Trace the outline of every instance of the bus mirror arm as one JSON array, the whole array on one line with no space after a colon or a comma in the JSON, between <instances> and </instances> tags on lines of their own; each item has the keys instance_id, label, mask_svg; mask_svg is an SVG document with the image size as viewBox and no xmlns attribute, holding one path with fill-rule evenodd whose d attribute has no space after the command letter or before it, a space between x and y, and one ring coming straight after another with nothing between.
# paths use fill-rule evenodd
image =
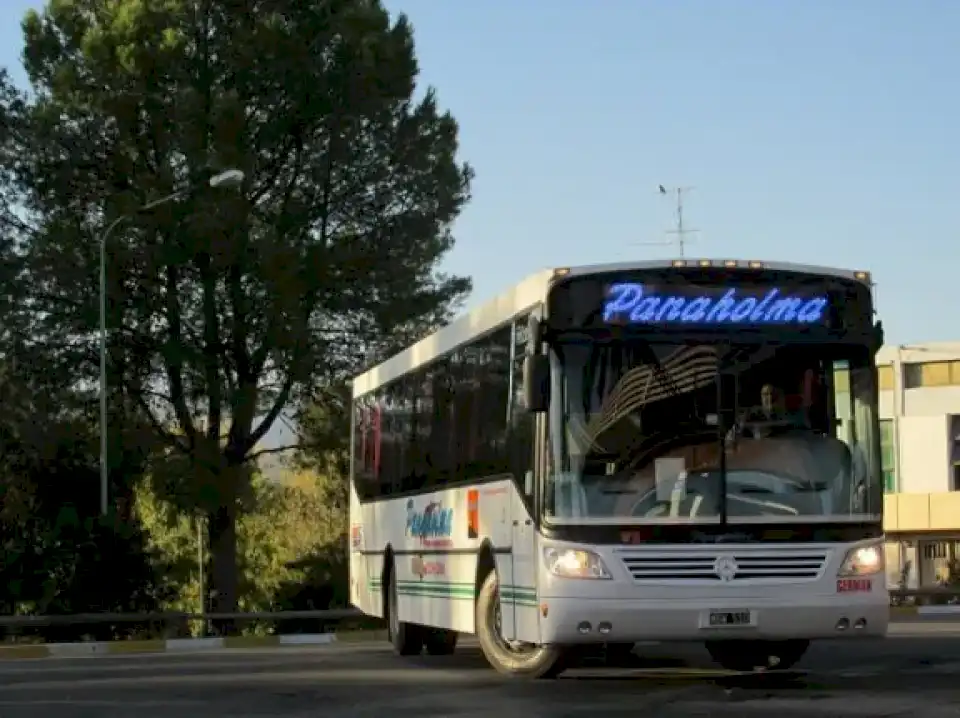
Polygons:
<instances>
[{"instance_id":1,"label":"bus mirror arm","mask_svg":"<svg viewBox=\"0 0 960 718\"><path fill-rule=\"evenodd\" d=\"M523 382L524 398L527 410L533 413L542 413L548 409L550 394L550 366L548 357L541 354L529 354L524 357L523 366Z\"/></svg>"}]
</instances>

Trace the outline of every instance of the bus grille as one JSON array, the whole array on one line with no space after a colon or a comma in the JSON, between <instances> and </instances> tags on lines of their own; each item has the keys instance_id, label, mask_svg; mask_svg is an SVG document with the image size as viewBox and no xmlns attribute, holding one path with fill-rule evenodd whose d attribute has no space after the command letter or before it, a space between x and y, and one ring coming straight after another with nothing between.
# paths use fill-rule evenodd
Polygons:
<instances>
[{"instance_id":1,"label":"bus grille","mask_svg":"<svg viewBox=\"0 0 960 718\"><path fill-rule=\"evenodd\" d=\"M814 579L819 576L827 559L827 554L821 551L773 552L733 551L728 553L666 554L640 553L622 555L623 563L636 582L689 581L700 581L733 582L750 579Z\"/></svg>"}]
</instances>

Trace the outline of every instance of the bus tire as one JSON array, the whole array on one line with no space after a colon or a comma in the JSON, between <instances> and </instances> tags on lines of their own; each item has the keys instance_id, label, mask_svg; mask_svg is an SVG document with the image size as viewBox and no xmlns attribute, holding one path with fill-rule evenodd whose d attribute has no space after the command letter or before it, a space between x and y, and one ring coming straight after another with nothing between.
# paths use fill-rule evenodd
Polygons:
<instances>
[{"instance_id":1,"label":"bus tire","mask_svg":"<svg viewBox=\"0 0 960 718\"><path fill-rule=\"evenodd\" d=\"M434 656L443 656L453 654L457 646L458 636L458 632L445 629L425 629L424 644L428 654Z\"/></svg>"},{"instance_id":2,"label":"bus tire","mask_svg":"<svg viewBox=\"0 0 960 718\"><path fill-rule=\"evenodd\" d=\"M750 640L709 641L705 645L712 659L724 669L741 672L759 670L789 670L799 662L809 647L809 640L797 640L776 641Z\"/></svg>"},{"instance_id":3,"label":"bus tire","mask_svg":"<svg viewBox=\"0 0 960 718\"><path fill-rule=\"evenodd\" d=\"M564 661L565 653L562 647L551 645L542 645L532 646L527 650L518 650L512 647L503 639L499 624L499 600L498 579L495 571L491 571L484 579L477 598L476 607L476 632L483 652L490 665L501 674L515 678L539 679L555 677L565 669Z\"/></svg>"},{"instance_id":4,"label":"bus tire","mask_svg":"<svg viewBox=\"0 0 960 718\"><path fill-rule=\"evenodd\" d=\"M395 577L395 570L390 570L387 600L388 626L388 636L396 654L400 656L416 656L422 652L424 644L424 629L418 625L399 621L397 585Z\"/></svg>"}]
</instances>

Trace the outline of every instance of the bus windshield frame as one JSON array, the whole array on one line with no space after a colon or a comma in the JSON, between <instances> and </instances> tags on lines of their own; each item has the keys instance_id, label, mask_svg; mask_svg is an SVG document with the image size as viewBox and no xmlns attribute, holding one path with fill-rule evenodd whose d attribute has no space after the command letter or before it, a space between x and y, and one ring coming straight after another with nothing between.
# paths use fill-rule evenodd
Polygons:
<instances>
[{"instance_id":1,"label":"bus windshield frame","mask_svg":"<svg viewBox=\"0 0 960 718\"><path fill-rule=\"evenodd\" d=\"M816 327L744 326L609 327L599 324L589 306L548 311L548 343L552 372L551 407L548 419L548 462L541 511L546 524L649 524L682 526L801 523L874 523L882 521L882 473L880 467L878 399L874 358L878 343L869 289L864 294L861 282L823 280L823 292L857 301L831 318L832 325ZM782 423L758 433L753 420L762 410L761 393L791 403ZM598 286L608 286L618 277L578 277L589 282L585 290L566 292L562 299L599 297ZM616 388L618 380L633 387L629 401ZM763 292L763 276L753 272L752 282ZM806 473L779 469L803 464ZM586 320L569 327L569 319L578 314ZM806 286L816 288L815 278L805 277ZM624 512L624 502L634 502L634 509Z\"/></svg>"}]
</instances>

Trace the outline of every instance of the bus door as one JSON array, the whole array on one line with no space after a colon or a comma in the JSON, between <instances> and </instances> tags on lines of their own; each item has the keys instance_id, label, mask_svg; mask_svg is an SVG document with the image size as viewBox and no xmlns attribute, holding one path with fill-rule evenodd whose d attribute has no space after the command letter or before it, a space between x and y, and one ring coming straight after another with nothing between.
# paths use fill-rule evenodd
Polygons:
<instances>
[{"instance_id":1,"label":"bus door","mask_svg":"<svg viewBox=\"0 0 960 718\"><path fill-rule=\"evenodd\" d=\"M540 639L539 625L538 576L539 563L537 553L538 542L534 517L538 502L537 477L543 475L543 464L546 460L546 414L541 414L533 418L536 439L533 443L536 448L532 457L531 467L518 478L516 496L512 509L512 553L513 577L511 589L512 597L514 636L505 638L537 644ZM509 620L505 614L502 618L507 633L506 625Z\"/></svg>"}]
</instances>

